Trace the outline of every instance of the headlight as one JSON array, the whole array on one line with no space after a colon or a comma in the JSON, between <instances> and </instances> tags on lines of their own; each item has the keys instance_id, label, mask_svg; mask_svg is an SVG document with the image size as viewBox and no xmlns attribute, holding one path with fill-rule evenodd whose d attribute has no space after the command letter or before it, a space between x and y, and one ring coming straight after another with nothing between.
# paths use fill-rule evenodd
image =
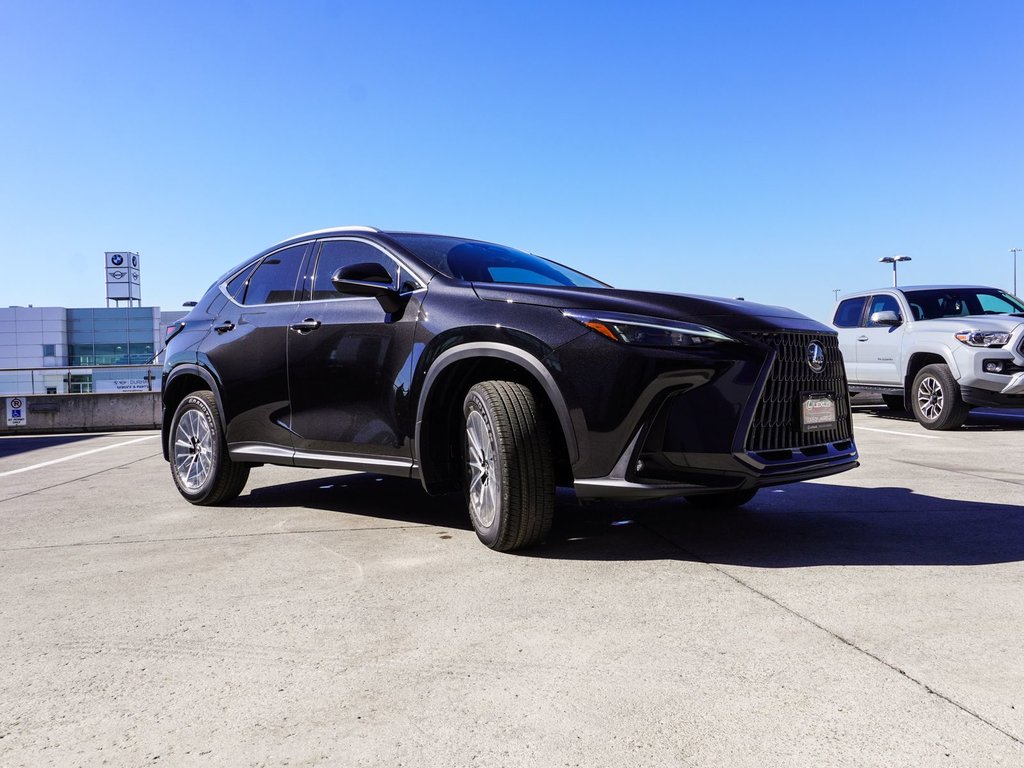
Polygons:
<instances>
[{"instance_id":1,"label":"headlight","mask_svg":"<svg viewBox=\"0 0 1024 768\"><path fill-rule=\"evenodd\" d=\"M613 312L578 310L562 310L565 316L616 342L641 346L670 347L685 347L706 346L717 343L736 341L730 337L710 328L691 323Z\"/></svg>"},{"instance_id":2,"label":"headlight","mask_svg":"<svg viewBox=\"0 0 1024 768\"><path fill-rule=\"evenodd\" d=\"M1005 345L1009 342L1011 334L1008 332L973 330L965 330L955 334L955 338L961 342L973 347L1000 347Z\"/></svg>"}]
</instances>

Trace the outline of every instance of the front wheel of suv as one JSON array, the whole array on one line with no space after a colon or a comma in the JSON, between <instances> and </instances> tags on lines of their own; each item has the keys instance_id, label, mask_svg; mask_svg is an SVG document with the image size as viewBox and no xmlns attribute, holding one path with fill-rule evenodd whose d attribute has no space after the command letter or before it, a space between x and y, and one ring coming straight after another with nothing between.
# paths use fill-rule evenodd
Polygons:
<instances>
[{"instance_id":1,"label":"front wheel of suv","mask_svg":"<svg viewBox=\"0 0 1024 768\"><path fill-rule=\"evenodd\" d=\"M914 380L911 401L914 416L927 430L952 430L964 425L971 407L963 401L958 384L945 364L932 364L924 367L919 371Z\"/></svg>"},{"instance_id":2,"label":"front wheel of suv","mask_svg":"<svg viewBox=\"0 0 1024 768\"><path fill-rule=\"evenodd\" d=\"M531 391L521 384L505 381L484 381L470 388L464 400L464 426L465 494L472 524L480 540L495 551L511 551L541 542L551 530L554 513L555 488L551 442L542 413Z\"/></svg>"},{"instance_id":3,"label":"front wheel of suv","mask_svg":"<svg viewBox=\"0 0 1024 768\"><path fill-rule=\"evenodd\" d=\"M237 463L230 459L222 432L216 400L212 391L202 390L187 395L177 407L171 425L169 439L169 451L172 477L181 495L195 505L215 505L224 503L239 496L249 476L249 465Z\"/></svg>"}]
</instances>

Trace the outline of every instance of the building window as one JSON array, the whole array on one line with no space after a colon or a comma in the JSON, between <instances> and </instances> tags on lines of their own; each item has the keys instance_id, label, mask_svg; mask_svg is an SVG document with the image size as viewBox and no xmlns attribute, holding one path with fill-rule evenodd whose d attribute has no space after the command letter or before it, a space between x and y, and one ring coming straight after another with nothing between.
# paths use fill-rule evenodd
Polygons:
<instances>
[{"instance_id":1,"label":"building window","mask_svg":"<svg viewBox=\"0 0 1024 768\"><path fill-rule=\"evenodd\" d=\"M42 344L42 353L43 357L52 357L56 355L56 344Z\"/></svg>"},{"instance_id":2,"label":"building window","mask_svg":"<svg viewBox=\"0 0 1024 768\"><path fill-rule=\"evenodd\" d=\"M91 393L93 390L93 380L91 374L77 375L71 374L69 384L69 392L73 394L80 394Z\"/></svg>"}]
</instances>

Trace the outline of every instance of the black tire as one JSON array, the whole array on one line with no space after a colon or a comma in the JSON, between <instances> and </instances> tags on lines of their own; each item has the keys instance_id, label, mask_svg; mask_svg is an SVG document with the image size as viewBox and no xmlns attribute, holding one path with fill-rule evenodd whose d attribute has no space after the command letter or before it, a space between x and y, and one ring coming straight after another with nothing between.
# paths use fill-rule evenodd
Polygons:
<instances>
[{"instance_id":1,"label":"black tire","mask_svg":"<svg viewBox=\"0 0 1024 768\"><path fill-rule=\"evenodd\" d=\"M484 381L470 388L464 400L463 444L465 468L464 485L469 516L479 539L487 546L497 551L511 551L539 543L550 533L554 515L555 489L551 441L543 415L530 389L517 383L505 381Z\"/></svg>"},{"instance_id":2,"label":"black tire","mask_svg":"<svg viewBox=\"0 0 1024 768\"><path fill-rule=\"evenodd\" d=\"M738 490L689 496L684 497L685 501L689 504L700 509L724 509L738 507L752 500L757 493L757 489Z\"/></svg>"},{"instance_id":3,"label":"black tire","mask_svg":"<svg viewBox=\"0 0 1024 768\"><path fill-rule=\"evenodd\" d=\"M963 426L972 407L963 402L959 386L945 364L931 364L922 368L915 377L911 394L911 403L914 415L921 425L930 430L953 430Z\"/></svg>"},{"instance_id":4,"label":"black tire","mask_svg":"<svg viewBox=\"0 0 1024 768\"><path fill-rule=\"evenodd\" d=\"M905 398L901 395L881 395L882 399L885 406L889 409L898 412L906 412Z\"/></svg>"},{"instance_id":5,"label":"black tire","mask_svg":"<svg viewBox=\"0 0 1024 768\"><path fill-rule=\"evenodd\" d=\"M179 403L172 420L168 441L171 473L176 486L183 497L195 505L217 505L232 500L240 494L247 482L250 466L230 460L221 427L216 399L210 390L201 390L189 394Z\"/></svg>"}]
</instances>

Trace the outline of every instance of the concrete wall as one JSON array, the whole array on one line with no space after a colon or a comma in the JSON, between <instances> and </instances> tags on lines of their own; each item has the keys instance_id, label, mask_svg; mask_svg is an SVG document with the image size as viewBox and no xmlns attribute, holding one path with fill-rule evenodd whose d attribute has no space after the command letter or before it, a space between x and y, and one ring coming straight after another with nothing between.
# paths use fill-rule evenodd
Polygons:
<instances>
[{"instance_id":1,"label":"concrete wall","mask_svg":"<svg viewBox=\"0 0 1024 768\"><path fill-rule=\"evenodd\" d=\"M159 428L161 421L161 396L159 392L117 393L21 396L26 422L23 426L8 427L8 397L0 398L3 409L0 413L0 435L53 433L58 432L102 431Z\"/></svg>"}]
</instances>

